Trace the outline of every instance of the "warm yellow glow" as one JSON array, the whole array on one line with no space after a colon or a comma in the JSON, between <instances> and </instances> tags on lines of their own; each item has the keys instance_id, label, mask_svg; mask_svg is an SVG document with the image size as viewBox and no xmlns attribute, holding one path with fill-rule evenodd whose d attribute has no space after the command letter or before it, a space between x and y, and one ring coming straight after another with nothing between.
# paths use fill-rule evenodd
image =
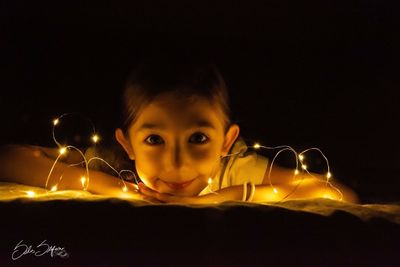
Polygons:
<instances>
[{"instance_id":1,"label":"warm yellow glow","mask_svg":"<svg viewBox=\"0 0 400 267\"><path fill-rule=\"evenodd\" d=\"M290 183L290 184L295 186L299 184L304 185L310 185L314 184L314 186L317 180L315 178L309 177L301 177L301 176L295 180L292 180L294 181Z\"/></svg>"},{"instance_id":2,"label":"warm yellow glow","mask_svg":"<svg viewBox=\"0 0 400 267\"><path fill-rule=\"evenodd\" d=\"M335 200L336 198L330 194L327 193L323 194L322 198L323 197L324 198L331 199Z\"/></svg>"},{"instance_id":3,"label":"warm yellow glow","mask_svg":"<svg viewBox=\"0 0 400 267\"><path fill-rule=\"evenodd\" d=\"M256 145L255 143L253 147L256 149L260 148L260 144L256 143Z\"/></svg>"},{"instance_id":4,"label":"warm yellow glow","mask_svg":"<svg viewBox=\"0 0 400 267\"><path fill-rule=\"evenodd\" d=\"M61 155L66 153L67 149L65 147L61 147L59 150L59 152Z\"/></svg>"},{"instance_id":5,"label":"warm yellow glow","mask_svg":"<svg viewBox=\"0 0 400 267\"><path fill-rule=\"evenodd\" d=\"M54 127L55 126L59 123L59 119L54 119L53 122Z\"/></svg>"},{"instance_id":6,"label":"warm yellow glow","mask_svg":"<svg viewBox=\"0 0 400 267\"><path fill-rule=\"evenodd\" d=\"M99 139L99 136L96 134L92 136L92 139L94 143L97 143Z\"/></svg>"},{"instance_id":7,"label":"warm yellow glow","mask_svg":"<svg viewBox=\"0 0 400 267\"><path fill-rule=\"evenodd\" d=\"M302 167L305 171L307 169L307 165L303 164L302 163Z\"/></svg>"},{"instance_id":8,"label":"warm yellow glow","mask_svg":"<svg viewBox=\"0 0 400 267\"><path fill-rule=\"evenodd\" d=\"M212 179L213 178L209 177L208 182L208 184L211 184L212 183Z\"/></svg>"},{"instance_id":9,"label":"warm yellow glow","mask_svg":"<svg viewBox=\"0 0 400 267\"><path fill-rule=\"evenodd\" d=\"M83 175L80 180L82 185L83 188L85 185L85 183L86 179Z\"/></svg>"},{"instance_id":10,"label":"warm yellow glow","mask_svg":"<svg viewBox=\"0 0 400 267\"><path fill-rule=\"evenodd\" d=\"M51 191L55 192L53 191L57 191L57 185L56 185L52 187L51 190Z\"/></svg>"},{"instance_id":11,"label":"warm yellow glow","mask_svg":"<svg viewBox=\"0 0 400 267\"><path fill-rule=\"evenodd\" d=\"M128 190L126 186L124 186L122 190L124 191L122 192L127 192Z\"/></svg>"},{"instance_id":12,"label":"warm yellow glow","mask_svg":"<svg viewBox=\"0 0 400 267\"><path fill-rule=\"evenodd\" d=\"M27 191L26 194L29 195L27 196L32 198L35 197L35 195L36 195L34 191Z\"/></svg>"},{"instance_id":13,"label":"warm yellow glow","mask_svg":"<svg viewBox=\"0 0 400 267\"><path fill-rule=\"evenodd\" d=\"M119 195L120 198L128 199L132 199L135 197L133 195L128 193L123 192L122 191Z\"/></svg>"},{"instance_id":14,"label":"warm yellow glow","mask_svg":"<svg viewBox=\"0 0 400 267\"><path fill-rule=\"evenodd\" d=\"M329 171L326 176L327 176L328 179L331 178L331 173Z\"/></svg>"},{"instance_id":15,"label":"warm yellow glow","mask_svg":"<svg viewBox=\"0 0 400 267\"><path fill-rule=\"evenodd\" d=\"M300 174L298 173L300 172L296 169L294 173L296 175Z\"/></svg>"},{"instance_id":16,"label":"warm yellow glow","mask_svg":"<svg viewBox=\"0 0 400 267\"><path fill-rule=\"evenodd\" d=\"M282 198L281 194L279 194L277 189L275 188L269 188L271 189L267 190L265 194L263 194L262 201L272 201L274 202L280 200L281 196ZM258 201L256 200L255 200L256 202Z\"/></svg>"},{"instance_id":17,"label":"warm yellow glow","mask_svg":"<svg viewBox=\"0 0 400 267\"><path fill-rule=\"evenodd\" d=\"M299 156L299 160L302 161L304 158L304 156L300 154Z\"/></svg>"}]
</instances>

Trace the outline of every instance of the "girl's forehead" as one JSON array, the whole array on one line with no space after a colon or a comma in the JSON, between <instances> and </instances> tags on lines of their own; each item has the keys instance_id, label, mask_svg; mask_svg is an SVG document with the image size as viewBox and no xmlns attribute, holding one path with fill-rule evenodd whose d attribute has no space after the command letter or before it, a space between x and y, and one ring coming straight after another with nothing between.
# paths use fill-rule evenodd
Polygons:
<instances>
[{"instance_id":1,"label":"girl's forehead","mask_svg":"<svg viewBox=\"0 0 400 267\"><path fill-rule=\"evenodd\" d=\"M185 101L184 98L176 98L168 96L155 99L143 108L135 124L138 125L145 123L168 122L172 124L176 124L189 125L195 121L207 121L216 126L221 126L221 112L218 105L213 105L205 98L197 97L199 98L191 98L190 101Z\"/></svg>"},{"instance_id":2,"label":"girl's forehead","mask_svg":"<svg viewBox=\"0 0 400 267\"><path fill-rule=\"evenodd\" d=\"M151 102L149 104L144 110L163 111L168 110L170 113L175 111L180 113L184 112L191 112L191 111L195 112L204 111L201 113L210 112L215 112L218 110L217 105L213 105L209 100L204 97L197 96L187 97L182 96L178 95L163 95L165 96L160 96L156 98Z\"/></svg>"}]
</instances>

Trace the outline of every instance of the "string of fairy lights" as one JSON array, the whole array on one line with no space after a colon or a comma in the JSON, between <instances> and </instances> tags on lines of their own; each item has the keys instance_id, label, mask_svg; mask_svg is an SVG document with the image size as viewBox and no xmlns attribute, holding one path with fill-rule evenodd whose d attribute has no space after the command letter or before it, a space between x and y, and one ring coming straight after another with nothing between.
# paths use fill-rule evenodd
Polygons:
<instances>
[{"instance_id":1,"label":"string of fairy lights","mask_svg":"<svg viewBox=\"0 0 400 267\"><path fill-rule=\"evenodd\" d=\"M328 159L321 150L315 147L304 150L299 153L294 149L287 145L273 147L263 146L256 142L253 146L246 146L255 150L265 149L268 150L279 150L275 154L270 163L267 176L269 185L271 189L271 195L267 198L274 202L279 202L285 200L297 190L304 180L305 174L318 180L322 179L310 173L306 164L305 153L313 150L319 152L326 162L327 170L325 177L325 181L326 188L331 188L338 192L340 202L343 198L343 193L330 182L332 175L330 168ZM81 161L67 165L67 167L84 166L85 174L78 178L82 186L82 190L87 191L89 187L90 179L90 164L94 161L99 161L107 165L120 180L119 184L121 187L121 193L128 193L130 190L122 176L125 172L132 174L136 182L133 186L136 193L138 192L138 179L134 171L125 169L121 170L115 169L111 164L102 158L96 156L88 158L82 150L72 145L63 145L56 139L55 129L61 124L61 119L73 113L65 113L52 121L52 138L58 148L58 155L55 159L50 169L44 186L46 194L58 191L58 186L63 179L63 175L59 176L57 181L50 185L53 172L55 167L62 157L71 150L77 151L82 158ZM294 185L292 190L288 193L282 195L276 186L272 183L271 176L274 164L278 156L285 151L289 151L294 154L296 166L293 172L293 181L300 176L300 178ZM222 157L216 161L209 176L207 189L209 193L219 194L213 190L211 186L215 181L216 175L216 167L222 158L230 157L237 155L242 152L237 152ZM100 137L97 132L92 122L88 120L92 127L91 142L95 145L100 141ZM325 193L321 196L325 198L338 199L329 193ZM27 196L32 198L36 196L35 191L26 191Z\"/></svg>"}]
</instances>

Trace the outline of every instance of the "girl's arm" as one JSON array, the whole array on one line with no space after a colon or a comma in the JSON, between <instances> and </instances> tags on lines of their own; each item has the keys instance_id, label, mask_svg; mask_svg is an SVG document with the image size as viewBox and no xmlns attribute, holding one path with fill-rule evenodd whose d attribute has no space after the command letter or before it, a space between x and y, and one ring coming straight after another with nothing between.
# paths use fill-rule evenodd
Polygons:
<instances>
[{"instance_id":1,"label":"girl's arm","mask_svg":"<svg viewBox=\"0 0 400 267\"><path fill-rule=\"evenodd\" d=\"M326 183L325 177L312 173L313 177L309 176L304 176L303 180L299 183L302 177L301 175L296 175L296 180L293 180L293 171L288 169L283 168L276 166L271 174L272 186L268 181L268 171L265 175L264 180L264 184L259 185L255 185L255 190L251 202L276 202L284 200L327 198L354 203L360 203L358 196L354 191L340 183L331 179L329 184ZM139 183L140 191L148 196L156 198L163 202L198 204L217 203L233 200L242 200L244 192L244 185L237 185L224 188L212 193L204 195L191 197L183 197L160 193L148 188L143 184ZM251 187L248 185L246 199L250 199L250 193Z\"/></svg>"},{"instance_id":2,"label":"girl's arm","mask_svg":"<svg viewBox=\"0 0 400 267\"><path fill-rule=\"evenodd\" d=\"M256 193L254 200L262 201L263 195L272 197L275 196L290 194L285 200L292 199L319 198L329 198L338 200L341 199L347 202L360 203L357 193L347 186L332 178L329 178L329 183L327 183L327 177L319 174L311 173L311 175L307 174L299 174L295 176L293 170L280 167L276 165L271 172L271 185L268 176L268 170L266 171L263 182L263 188L259 194ZM267 193L272 190L274 195ZM277 190L273 190L274 187Z\"/></svg>"},{"instance_id":3,"label":"girl's arm","mask_svg":"<svg viewBox=\"0 0 400 267\"><path fill-rule=\"evenodd\" d=\"M0 180L6 182L18 183L38 187L45 187L47 178L56 158L59 154L58 149L47 148L35 146L21 145L8 145L0 148ZM80 162L83 160L80 154L70 149L66 154L62 156L54 167L47 186L49 190L57 183L57 190L82 190L83 186L81 181L81 177L86 175L86 169L78 166L70 166L71 164ZM109 195L111 196L150 200L145 198L142 194L135 192L136 188L132 183L125 182L128 191L122 191L124 185L119 178L94 170L89 170L90 178L87 190L92 193ZM58 179L62 176L61 183Z\"/></svg>"},{"instance_id":4,"label":"girl's arm","mask_svg":"<svg viewBox=\"0 0 400 267\"><path fill-rule=\"evenodd\" d=\"M268 175L268 169L266 172L262 184L255 186L254 195L250 202L275 202L285 200L307 199L320 198L326 198L359 204L360 202L358 195L353 190L334 179L330 178L328 184L325 176L313 173L311 175L305 174L299 174L295 176L293 170L280 167L275 165L271 173L271 184ZM215 203L230 200L242 200L244 192L244 185L235 185L218 190L215 194L209 194L198 197L200 203ZM246 199L250 199L251 186L247 186L247 195Z\"/></svg>"},{"instance_id":5,"label":"girl's arm","mask_svg":"<svg viewBox=\"0 0 400 267\"><path fill-rule=\"evenodd\" d=\"M314 173L309 174L305 172L296 174L294 170L281 167L278 165L274 165L272 169L267 168L263 176L263 180L260 185L256 185L254 196L251 201L254 202L291 200L296 199L331 198L332 199L355 203L360 203L358 195L350 188L331 177L328 180L327 176ZM228 200L242 200L244 191L243 184L222 189L217 191L220 197L224 197ZM252 188L248 185L247 193L248 197ZM249 176L252 173L259 175L249 169ZM205 195L205 198L212 198L212 196ZM248 177L251 181L253 177ZM244 180L245 176L240 179Z\"/></svg>"}]
</instances>

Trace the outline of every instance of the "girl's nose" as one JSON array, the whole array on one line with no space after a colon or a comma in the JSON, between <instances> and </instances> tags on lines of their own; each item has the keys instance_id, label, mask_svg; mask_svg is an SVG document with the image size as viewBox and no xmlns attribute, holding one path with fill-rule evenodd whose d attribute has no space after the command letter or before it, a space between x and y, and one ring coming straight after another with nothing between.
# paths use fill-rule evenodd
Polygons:
<instances>
[{"instance_id":1,"label":"girl's nose","mask_svg":"<svg viewBox=\"0 0 400 267\"><path fill-rule=\"evenodd\" d=\"M184 159L183 157L184 155L183 151L184 152L179 144L172 146L168 153L167 158L167 166L172 169L179 169L182 167Z\"/></svg>"}]
</instances>

